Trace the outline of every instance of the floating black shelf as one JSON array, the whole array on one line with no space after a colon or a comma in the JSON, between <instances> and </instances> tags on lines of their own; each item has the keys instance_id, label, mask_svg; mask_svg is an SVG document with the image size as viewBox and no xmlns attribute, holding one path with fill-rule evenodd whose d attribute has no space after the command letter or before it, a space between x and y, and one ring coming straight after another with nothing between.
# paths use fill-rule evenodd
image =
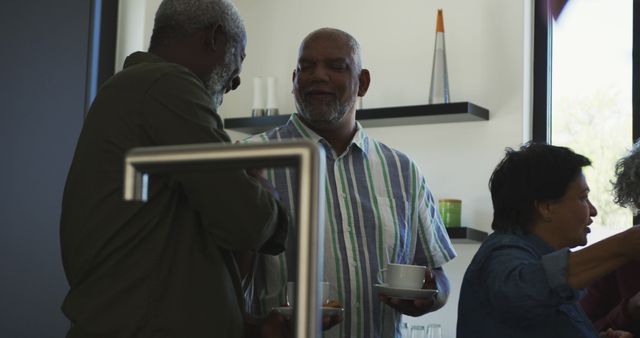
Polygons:
<instances>
[{"instance_id":1,"label":"floating black shelf","mask_svg":"<svg viewBox=\"0 0 640 338\"><path fill-rule=\"evenodd\" d=\"M489 110L469 102L456 102L454 103L394 107L364 109L356 111L356 118L365 128L425 124L458 122L479 121L485 121L489 119ZM225 128L236 131L251 134L257 134L278 126L285 124L289 118L289 115L278 115L274 116L237 118L228 118L224 120Z\"/></svg>"},{"instance_id":2,"label":"floating black shelf","mask_svg":"<svg viewBox=\"0 0 640 338\"><path fill-rule=\"evenodd\" d=\"M447 231L450 238L453 243L466 244L476 244L484 241L488 235L487 233L482 231L467 227L448 227Z\"/></svg>"}]
</instances>

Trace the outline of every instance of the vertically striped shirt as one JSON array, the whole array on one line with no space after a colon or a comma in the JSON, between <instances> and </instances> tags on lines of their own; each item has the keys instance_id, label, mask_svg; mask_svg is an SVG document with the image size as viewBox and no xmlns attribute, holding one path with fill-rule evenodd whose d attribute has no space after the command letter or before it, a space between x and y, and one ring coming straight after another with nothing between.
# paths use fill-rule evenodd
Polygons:
<instances>
[{"instance_id":1,"label":"vertically striped shirt","mask_svg":"<svg viewBox=\"0 0 640 338\"><path fill-rule=\"evenodd\" d=\"M246 142L260 142L299 138L308 139L318 143L324 148L326 154L324 280L331 283L333 298L337 298L345 309L344 322L325 332L324 337L398 337L401 314L378 300L374 285L381 282L378 278L378 271L385 266L387 252L391 261L397 263L427 265L431 267L440 267L456 255L438 212L436 202L416 164L405 155L367 136L358 122L357 132L344 154L336 154L328 142L304 125L294 113L285 125L251 138ZM289 247L284 255L262 257L261 273L257 275L258 302L262 313L268 312L270 308L284 303L286 281L295 279L296 250L295 245L295 229L290 229ZM267 170L268 178L279 193L281 199L288 207L295 219L297 195L297 173L291 167Z\"/></svg>"}]
</instances>

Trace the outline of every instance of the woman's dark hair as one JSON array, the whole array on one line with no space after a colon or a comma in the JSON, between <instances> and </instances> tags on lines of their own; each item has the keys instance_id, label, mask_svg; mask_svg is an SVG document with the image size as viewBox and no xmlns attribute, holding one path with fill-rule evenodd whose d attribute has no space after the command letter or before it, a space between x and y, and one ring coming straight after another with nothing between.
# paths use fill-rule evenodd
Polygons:
<instances>
[{"instance_id":1,"label":"woman's dark hair","mask_svg":"<svg viewBox=\"0 0 640 338\"><path fill-rule=\"evenodd\" d=\"M584 156L575 153L568 148L555 146L539 143L527 143L518 150L507 148L505 156L497 166L491 176L489 184L494 211L492 228L497 231L527 234L536 217L535 201L552 201L561 199L567 191L569 184L582 173L582 167L589 166L592 162Z\"/></svg>"}]
</instances>

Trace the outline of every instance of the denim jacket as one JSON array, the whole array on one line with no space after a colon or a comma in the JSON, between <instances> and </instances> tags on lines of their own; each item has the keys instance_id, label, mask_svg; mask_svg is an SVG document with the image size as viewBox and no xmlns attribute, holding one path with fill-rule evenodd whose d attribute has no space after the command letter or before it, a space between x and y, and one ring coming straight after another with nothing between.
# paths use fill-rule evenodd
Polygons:
<instances>
[{"instance_id":1,"label":"denim jacket","mask_svg":"<svg viewBox=\"0 0 640 338\"><path fill-rule=\"evenodd\" d=\"M526 338L571 338L598 337L590 321L577 302L582 291L572 289L568 284L566 277L569 249L555 250L541 239L533 234L519 235L496 232L490 235L475 255L464 276L459 303L457 329L457 338L509 337Z\"/></svg>"}]
</instances>

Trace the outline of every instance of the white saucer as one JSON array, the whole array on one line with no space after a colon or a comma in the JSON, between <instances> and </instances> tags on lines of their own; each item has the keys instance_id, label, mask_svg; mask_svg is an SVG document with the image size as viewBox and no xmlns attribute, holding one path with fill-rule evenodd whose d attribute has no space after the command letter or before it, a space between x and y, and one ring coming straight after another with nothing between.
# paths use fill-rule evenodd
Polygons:
<instances>
[{"instance_id":1,"label":"white saucer","mask_svg":"<svg viewBox=\"0 0 640 338\"><path fill-rule=\"evenodd\" d=\"M322 307L322 315L325 316L334 316L338 315L343 316L344 310L344 308L326 307ZM291 307L273 307L272 309L281 314L286 318L289 319L292 317L293 312Z\"/></svg>"},{"instance_id":2,"label":"white saucer","mask_svg":"<svg viewBox=\"0 0 640 338\"><path fill-rule=\"evenodd\" d=\"M375 284L374 286L378 292L384 295L397 298L406 299L418 299L429 298L438 293L438 290L428 289L408 289L391 287L386 284Z\"/></svg>"}]
</instances>

